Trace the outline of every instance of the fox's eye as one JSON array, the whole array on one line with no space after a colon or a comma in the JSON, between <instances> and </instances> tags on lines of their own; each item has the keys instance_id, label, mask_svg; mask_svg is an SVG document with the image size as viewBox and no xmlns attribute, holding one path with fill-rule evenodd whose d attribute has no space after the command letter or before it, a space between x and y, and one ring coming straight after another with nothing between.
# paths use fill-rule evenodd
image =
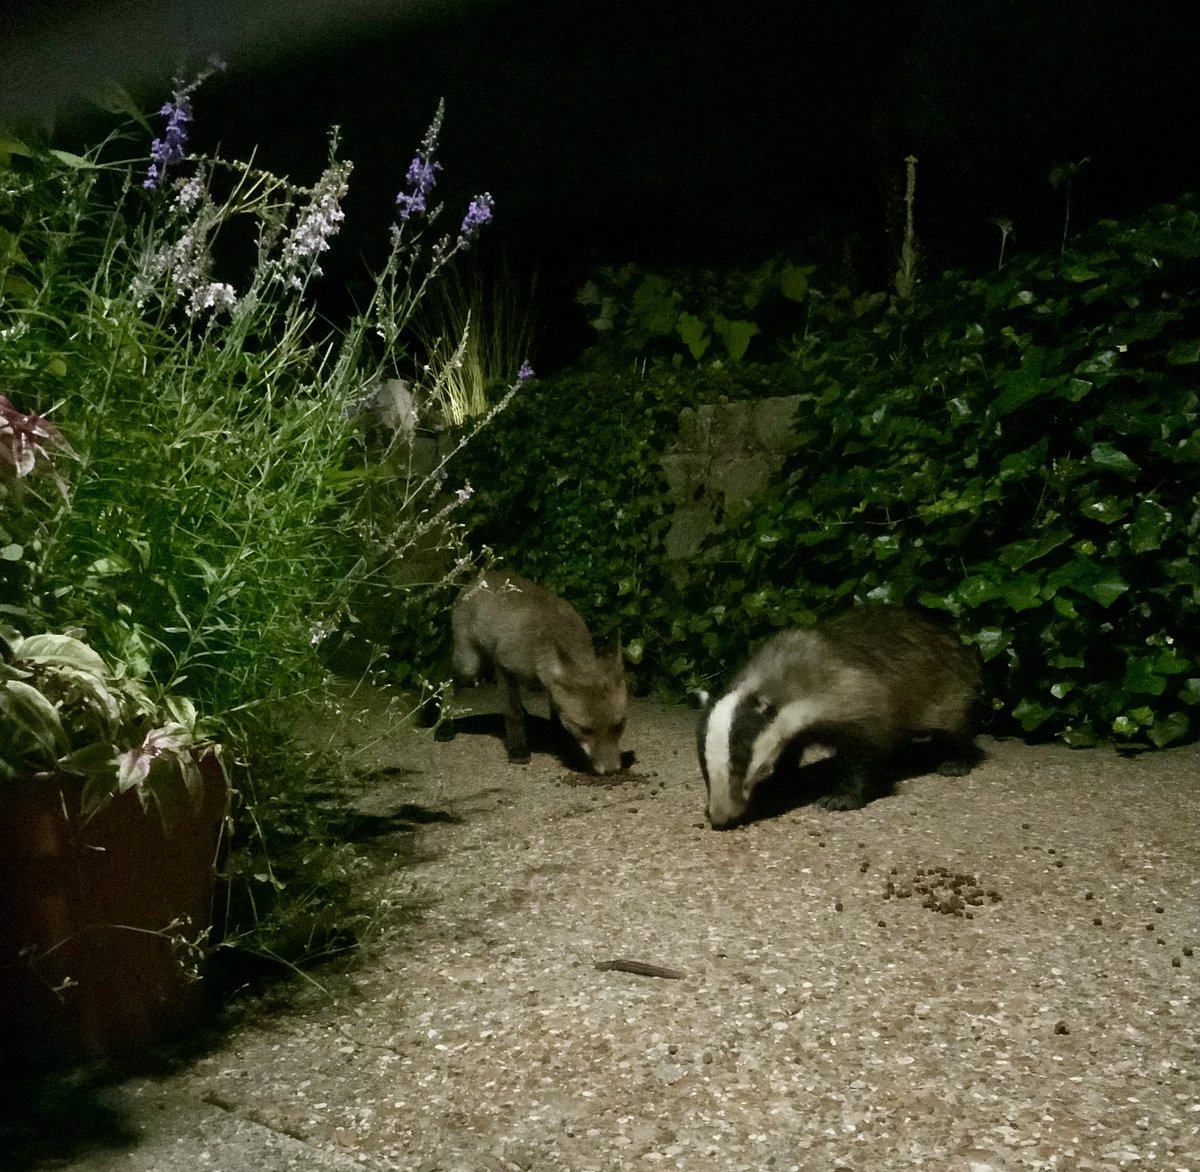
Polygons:
<instances>
[{"instance_id":1,"label":"fox's eye","mask_svg":"<svg viewBox=\"0 0 1200 1172\"><path fill-rule=\"evenodd\" d=\"M623 733L626 723L624 719L623 719L613 724L612 729L613 733L617 735Z\"/></svg>"},{"instance_id":2,"label":"fox's eye","mask_svg":"<svg viewBox=\"0 0 1200 1172\"><path fill-rule=\"evenodd\" d=\"M579 733L580 737L591 737L594 733L594 728L587 726L580 726Z\"/></svg>"}]
</instances>

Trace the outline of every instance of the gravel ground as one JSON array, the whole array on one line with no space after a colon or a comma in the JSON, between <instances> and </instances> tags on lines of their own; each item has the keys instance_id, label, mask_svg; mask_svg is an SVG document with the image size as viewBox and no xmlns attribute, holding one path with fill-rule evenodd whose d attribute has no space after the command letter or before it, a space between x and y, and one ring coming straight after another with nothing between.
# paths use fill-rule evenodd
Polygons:
<instances>
[{"instance_id":1,"label":"gravel ground","mask_svg":"<svg viewBox=\"0 0 1200 1172\"><path fill-rule=\"evenodd\" d=\"M983 740L987 757L967 778L911 777L892 796L851 814L804 806L725 834L706 828L691 712L635 700L625 744L637 757L628 773L604 780L581 776L536 743L531 766L507 764L494 720L469 717L473 730L444 745L400 725L385 729L360 806L369 815L420 806L426 823L377 874L381 935L336 1002L320 999L247 1023L181 1072L119 1088L140 1143L88 1156L79 1169L241 1168L229 1127L263 1145L257 1167L473 1172L630 1169L755 1170L1200 1169L1197 982L1200 889L1196 749L1135 756ZM616 959L669 970L656 976L600 966ZM353 735L378 733L381 715Z\"/></svg>"}]
</instances>

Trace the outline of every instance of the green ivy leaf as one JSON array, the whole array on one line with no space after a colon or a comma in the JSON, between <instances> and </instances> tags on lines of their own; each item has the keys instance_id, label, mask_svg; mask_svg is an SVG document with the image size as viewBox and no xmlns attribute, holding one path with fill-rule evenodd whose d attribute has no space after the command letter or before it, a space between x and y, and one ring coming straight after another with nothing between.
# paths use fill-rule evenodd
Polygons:
<instances>
[{"instance_id":1,"label":"green ivy leaf","mask_svg":"<svg viewBox=\"0 0 1200 1172\"><path fill-rule=\"evenodd\" d=\"M1037 537L1011 543L998 551L998 559L1010 569L1018 569L1050 552L1070 539L1071 533L1064 528L1058 528Z\"/></svg>"},{"instance_id":2,"label":"green ivy leaf","mask_svg":"<svg viewBox=\"0 0 1200 1172\"><path fill-rule=\"evenodd\" d=\"M1016 574L1003 581L1000 586L1001 595L1014 611L1018 612L1035 608L1043 602L1042 588L1043 584L1041 579L1028 574Z\"/></svg>"},{"instance_id":3,"label":"green ivy leaf","mask_svg":"<svg viewBox=\"0 0 1200 1172\"><path fill-rule=\"evenodd\" d=\"M1012 715L1026 732L1034 731L1047 721L1053 714L1053 710L1038 701L1028 698L1024 698L1012 709Z\"/></svg>"},{"instance_id":4,"label":"green ivy leaf","mask_svg":"<svg viewBox=\"0 0 1200 1172\"><path fill-rule=\"evenodd\" d=\"M1075 373L1079 375L1097 375L1109 373L1116 364L1119 352L1114 349L1106 349L1081 362L1075 369Z\"/></svg>"},{"instance_id":5,"label":"green ivy leaf","mask_svg":"<svg viewBox=\"0 0 1200 1172\"><path fill-rule=\"evenodd\" d=\"M1131 587L1113 568L1100 565L1089 559L1079 558L1055 569L1047 578L1047 587L1053 590L1068 587L1107 608Z\"/></svg>"},{"instance_id":6,"label":"green ivy leaf","mask_svg":"<svg viewBox=\"0 0 1200 1172\"><path fill-rule=\"evenodd\" d=\"M995 409L999 415L1009 414L1035 398L1047 393L1051 386L1050 382L1042 377L1040 363L1036 363L1032 369L1025 366L1002 375L996 380L1001 390L995 402Z\"/></svg>"},{"instance_id":7,"label":"green ivy leaf","mask_svg":"<svg viewBox=\"0 0 1200 1172\"><path fill-rule=\"evenodd\" d=\"M1130 588L1128 583L1113 570L1094 581L1080 587L1082 592L1105 608L1109 607Z\"/></svg>"},{"instance_id":8,"label":"green ivy leaf","mask_svg":"<svg viewBox=\"0 0 1200 1172\"><path fill-rule=\"evenodd\" d=\"M1000 597L1001 593L1000 588L992 578L982 575L973 575L962 580L954 592L966 607L975 608L988 601Z\"/></svg>"},{"instance_id":9,"label":"green ivy leaf","mask_svg":"<svg viewBox=\"0 0 1200 1172\"><path fill-rule=\"evenodd\" d=\"M1177 741L1181 741L1188 737L1190 728L1190 721L1186 714L1179 712L1172 712L1165 716L1156 718L1148 730L1147 734L1154 745L1161 749Z\"/></svg>"},{"instance_id":10,"label":"green ivy leaf","mask_svg":"<svg viewBox=\"0 0 1200 1172\"><path fill-rule=\"evenodd\" d=\"M653 336L668 336L673 332L678 315L675 296L668 281L655 273L646 276L633 295L632 312L645 331Z\"/></svg>"},{"instance_id":11,"label":"green ivy leaf","mask_svg":"<svg viewBox=\"0 0 1200 1172\"><path fill-rule=\"evenodd\" d=\"M1061 669L1072 668L1081 668L1085 666L1085 659L1081 656L1074 656L1059 652L1047 658L1047 664L1052 667Z\"/></svg>"},{"instance_id":12,"label":"green ivy leaf","mask_svg":"<svg viewBox=\"0 0 1200 1172\"><path fill-rule=\"evenodd\" d=\"M1127 476L1135 475L1140 469L1139 465L1110 443L1094 444L1091 450L1091 460L1094 465L1104 470Z\"/></svg>"},{"instance_id":13,"label":"green ivy leaf","mask_svg":"<svg viewBox=\"0 0 1200 1172\"><path fill-rule=\"evenodd\" d=\"M1165 692L1166 680L1156 671L1156 657L1144 656L1127 662L1122 684L1123 691L1156 696Z\"/></svg>"},{"instance_id":14,"label":"green ivy leaf","mask_svg":"<svg viewBox=\"0 0 1200 1172\"><path fill-rule=\"evenodd\" d=\"M1165 530L1171 519L1171 514L1154 500L1146 500L1141 503L1132 521L1124 527L1129 536L1129 549L1135 553L1144 553L1159 549L1162 544Z\"/></svg>"},{"instance_id":15,"label":"green ivy leaf","mask_svg":"<svg viewBox=\"0 0 1200 1172\"><path fill-rule=\"evenodd\" d=\"M975 642L984 661L988 662L995 658L1011 645L1012 638L1009 632L997 627L986 627L976 631Z\"/></svg>"},{"instance_id":16,"label":"green ivy leaf","mask_svg":"<svg viewBox=\"0 0 1200 1172\"><path fill-rule=\"evenodd\" d=\"M779 277L779 286L781 294L786 298L795 302L802 302L808 294L809 288L809 277L815 270L815 266L797 266L789 262L784 265Z\"/></svg>"},{"instance_id":17,"label":"green ivy leaf","mask_svg":"<svg viewBox=\"0 0 1200 1172\"><path fill-rule=\"evenodd\" d=\"M1200 340L1191 340L1178 344L1169 351L1166 357L1167 363L1171 365L1187 365L1200 363Z\"/></svg>"},{"instance_id":18,"label":"green ivy leaf","mask_svg":"<svg viewBox=\"0 0 1200 1172\"><path fill-rule=\"evenodd\" d=\"M1053 597L1053 607L1057 615L1064 618L1073 619L1077 617L1078 613L1076 608L1072 600L1059 593L1055 593Z\"/></svg>"},{"instance_id":19,"label":"green ivy leaf","mask_svg":"<svg viewBox=\"0 0 1200 1172\"><path fill-rule=\"evenodd\" d=\"M1106 497L1085 502L1081 507L1081 511L1085 517L1106 524L1113 524L1127 514L1131 506L1129 502L1121 500L1114 496Z\"/></svg>"},{"instance_id":20,"label":"green ivy leaf","mask_svg":"<svg viewBox=\"0 0 1200 1172\"><path fill-rule=\"evenodd\" d=\"M714 318L713 330L721 340L730 358L735 362L740 362L744 356L752 338L760 332L758 327L754 322L743 320L730 320L719 314Z\"/></svg>"},{"instance_id":21,"label":"green ivy leaf","mask_svg":"<svg viewBox=\"0 0 1200 1172\"><path fill-rule=\"evenodd\" d=\"M699 361L708 349L711 342L706 325L701 319L688 312L681 312L676 323L676 330L694 360Z\"/></svg>"}]
</instances>

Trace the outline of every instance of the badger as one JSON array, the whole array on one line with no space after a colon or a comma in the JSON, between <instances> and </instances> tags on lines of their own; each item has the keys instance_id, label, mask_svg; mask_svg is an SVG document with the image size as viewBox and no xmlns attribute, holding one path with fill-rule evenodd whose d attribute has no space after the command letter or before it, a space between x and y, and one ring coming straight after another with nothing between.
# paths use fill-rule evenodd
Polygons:
<instances>
[{"instance_id":1,"label":"badger","mask_svg":"<svg viewBox=\"0 0 1200 1172\"><path fill-rule=\"evenodd\" d=\"M714 830L733 827L746 819L756 788L775 771L785 750L790 761L833 754L827 770L832 784L817 804L836 810L857 809L891 789L896 754L916 739L928 736L938 772L952 777L967 773L980 757L974 741L973 711L980 683L979 657L940 616L900 606L865 603L814 629L787 630L774 635L752 656L719 699L706 698L698 730L699 759L707 790L707 816Z\"/></svg>"}]
</instances>

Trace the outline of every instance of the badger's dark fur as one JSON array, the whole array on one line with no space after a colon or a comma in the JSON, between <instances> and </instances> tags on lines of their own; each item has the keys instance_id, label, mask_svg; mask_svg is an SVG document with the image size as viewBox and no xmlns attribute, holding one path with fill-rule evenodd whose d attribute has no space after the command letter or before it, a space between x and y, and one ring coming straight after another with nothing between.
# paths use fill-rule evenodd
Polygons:
<instances>
[{"instance_id":1,"label":"badger's dark fur","mask_svg":"<svg viewBox=\"0 0 1200 1172\"><path fill-rule=\"evenodd\" d=\"M949 775L965 774L979 757L974 742L972 713L980 681L978 657L940 617L903 607L870 604L857 607L815 629L785 631L769 639L741 670L723 695L706 704L699 728L699 756L708 791L708 818L715 829L730 827L746 818L755 789L773 773L782 753L817 744L833 748L835 756L829 767L834 783L819 803L831 809L854 809L887 791L890 785L889 758L915 738L928 735L940 762L938 772Z\"/></svg>"}]
</instances>

